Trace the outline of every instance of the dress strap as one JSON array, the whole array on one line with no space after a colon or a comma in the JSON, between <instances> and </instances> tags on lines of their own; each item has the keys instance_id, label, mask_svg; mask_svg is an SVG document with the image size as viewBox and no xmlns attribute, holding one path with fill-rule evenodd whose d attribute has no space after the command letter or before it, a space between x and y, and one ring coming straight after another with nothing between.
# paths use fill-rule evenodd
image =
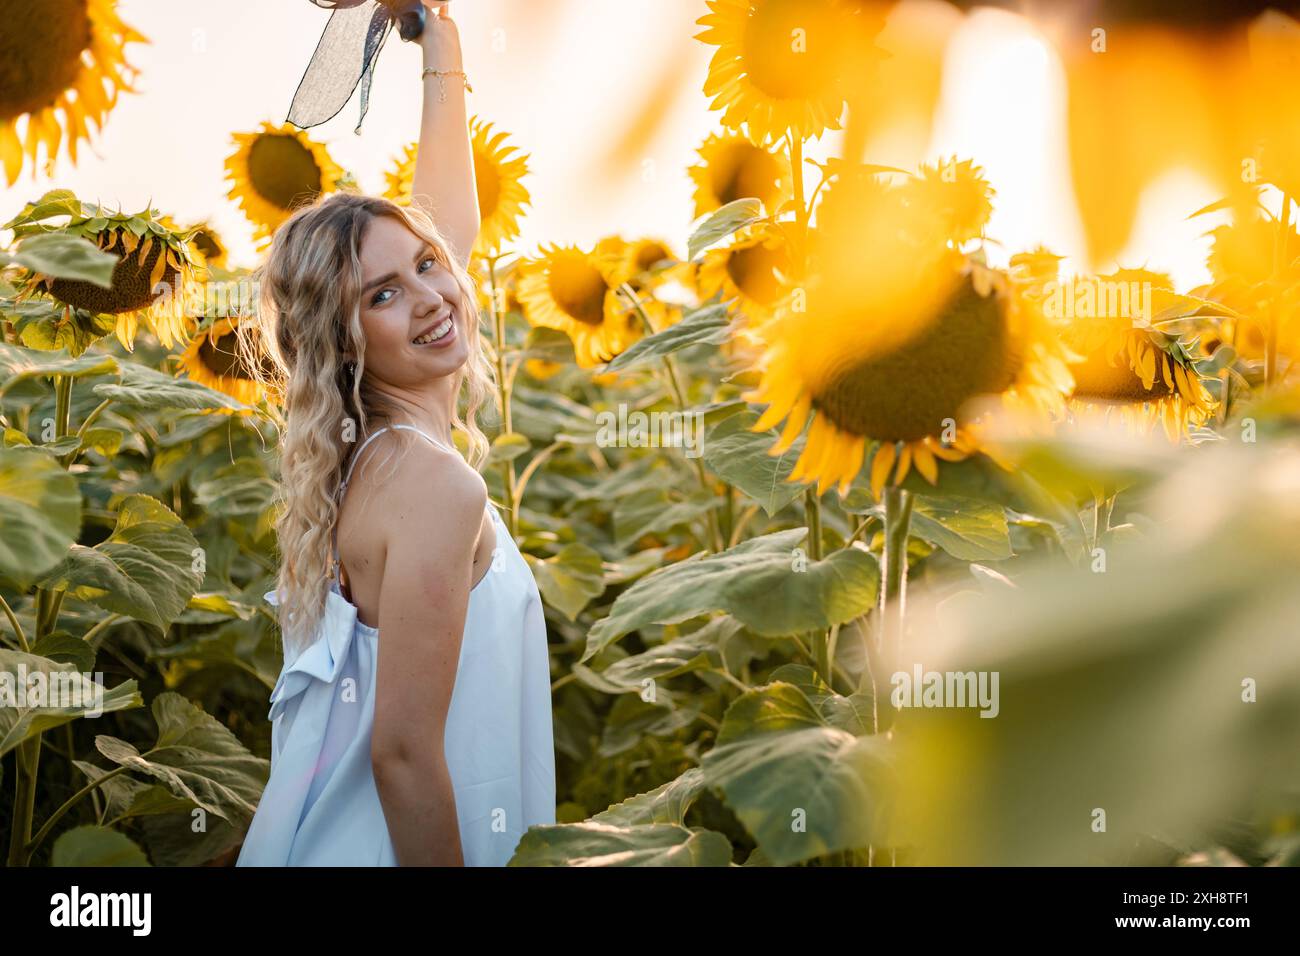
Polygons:
<instances>
[{"instance_id":1,"label":"dress strap","mask_svg":"<svg viewBox=\"0 0 1300 956\"><path fill-rule=\"evenodd\" d=\"M455 449L450 447L445 443L434 438L417 427L404 424L395 424L389 427L397 429L402 429L414 431L435 445L445 450L455 452Z\"/></svg>"}]
</instances>

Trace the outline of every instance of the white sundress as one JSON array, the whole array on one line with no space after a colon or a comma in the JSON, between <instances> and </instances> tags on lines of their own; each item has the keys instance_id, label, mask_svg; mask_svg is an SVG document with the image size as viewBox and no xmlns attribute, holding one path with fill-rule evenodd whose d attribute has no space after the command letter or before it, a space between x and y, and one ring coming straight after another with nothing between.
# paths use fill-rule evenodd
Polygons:
<instances>
[{"instance_id":1,"label":"white sundress","mask_svg":"<svg viewBox=\"0 0 1300 956\"><path fill-rule=\"evenodd\" d=\"M359 621L357 608L344 597L332 572L322 623L313 642L285 664L271 694L272 748L270 776L238 857L236 866L396 866L397 861L372 772L370 748L380 631ZM491 567L471 590L457 672L446 721L445 755L454 792L465 866L503 866L511 858L523 833L532 825L555 824L555 771L548 647L542 607L533 574L494 507L488 504L498 539ZM369 436L352 460L338 494L340 502L364 447L387 428ZM444 450L447 446L412 426L393 425L415 431ZM276 591L265 596L276 605Z\"/></svg>"}]
</instances>

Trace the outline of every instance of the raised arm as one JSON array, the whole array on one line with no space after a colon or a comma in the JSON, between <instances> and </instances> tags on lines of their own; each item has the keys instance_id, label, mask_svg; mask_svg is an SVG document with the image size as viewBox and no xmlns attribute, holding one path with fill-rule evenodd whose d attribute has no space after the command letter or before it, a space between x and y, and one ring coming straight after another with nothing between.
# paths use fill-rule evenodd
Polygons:
<instances>
[{"instance_id":1,"label":"raised arm","mask_svg":"<svg viewBox=\"0 0 1300 956\"><path fill-rule=\"evenodd\" d=\"M438 76L430 74L422 78L423 100L418 150L413 177L413 200L428 212L451 244L460 263L466 266L481 224L469 132L464 81L460 76ZM448 5L438 0L423 0L430 11L420 43L423 49L424 67L444 71L464 70L458 28L448 14Z\"/></svg>"}]
</instances>

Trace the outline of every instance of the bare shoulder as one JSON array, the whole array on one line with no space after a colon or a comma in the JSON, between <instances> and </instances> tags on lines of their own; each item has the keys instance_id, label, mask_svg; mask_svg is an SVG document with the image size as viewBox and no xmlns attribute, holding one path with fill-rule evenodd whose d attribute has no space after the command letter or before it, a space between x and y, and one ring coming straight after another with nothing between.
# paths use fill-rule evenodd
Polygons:
<instances>
[{"instance_id":1,"label":"bare shoulder","mask_svg":"<svg viewBox=\"0 0 1300 956\"><path fill-rule=\"evenodd\" d=\"M449 553L459 555L459 551L473 548L487 503L487 487L482 476L457 454L416 437L400 454L381 490L380 523L390 555L414 548L430 553Z\"/></svg>"}]
</instances>

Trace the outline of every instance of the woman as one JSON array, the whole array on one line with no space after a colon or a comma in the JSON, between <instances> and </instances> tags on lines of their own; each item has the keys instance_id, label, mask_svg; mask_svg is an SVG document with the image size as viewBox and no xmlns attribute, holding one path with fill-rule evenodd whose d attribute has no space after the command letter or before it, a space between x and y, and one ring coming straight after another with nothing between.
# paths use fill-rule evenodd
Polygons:
<instances>
[{"instance_id":1,"label":"woman","mask_svg":"<svg viewBox=\"0 0 1300 956\"><path fill-rule=\"evenodd\" d=\"M279 368L288 420L282 442L283 514L277 526L282 563L271 602L279 606L286 662L271 698L273 767L237 865L505 865L527 827L556 822L549 660L537 584L488 497L482 476L453 449L452 428L463 431L471 461L481 465L488 447L474 414L491 395L490 370L480 350L476 297L466 266L479 223L457 29L440 3L425 0L434 11L421 40L426 68L421 134L410 210L378 198L340 192L296 213L279 229L262 272L261 339ZM456 412L461 387L466 389L466 419Z\"/></svg>"}]
</instances>

